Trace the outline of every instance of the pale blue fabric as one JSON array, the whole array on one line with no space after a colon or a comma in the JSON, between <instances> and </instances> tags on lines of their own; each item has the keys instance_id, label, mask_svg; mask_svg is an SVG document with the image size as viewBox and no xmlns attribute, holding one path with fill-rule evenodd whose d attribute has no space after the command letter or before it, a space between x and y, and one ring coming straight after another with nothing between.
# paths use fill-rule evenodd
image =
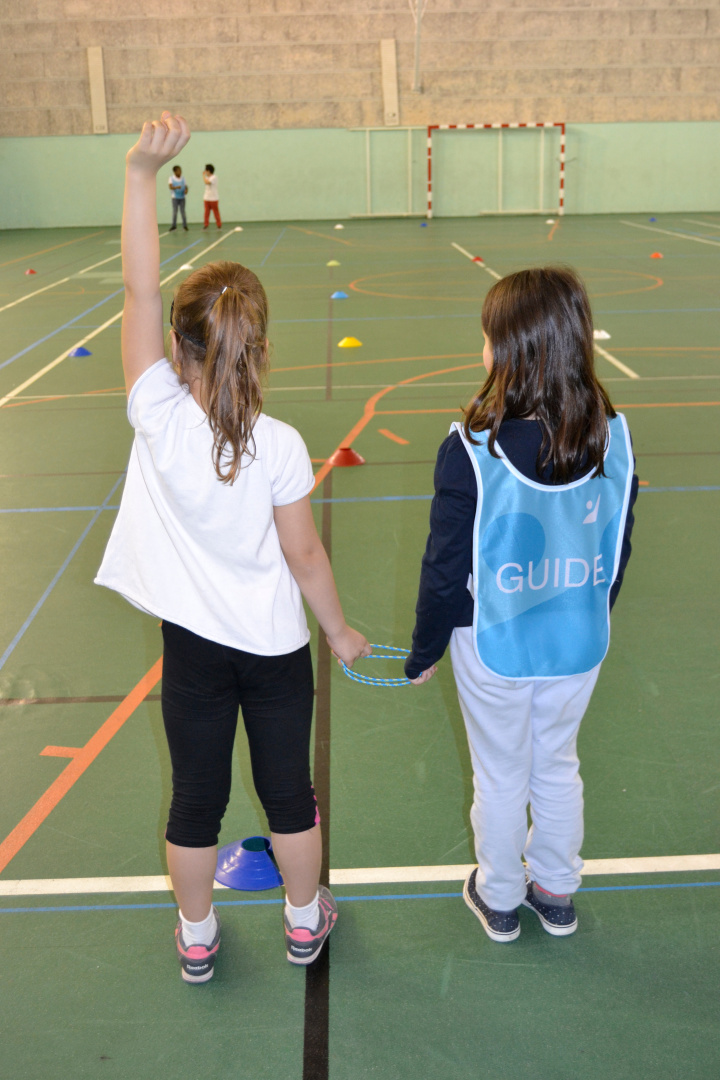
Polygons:
<instances>
[{"instance_id":1,"label":"pale blue fabric","mask_svg":"<svg viewBox=\"0 0 720 1080\"><path fill-rule=\"evenodd\" d=\"M621 414L610 421L604 478L589 475L568 485L546 486L521 475L503 455L495 459L487 450L487 432L479 433L477 445L464 440L476 472L479 495L475 521L472 589L475 603L473 632L477 656L486 667L503 678L559 678L588 672L603 660L609 644L609 593L618 568L633 471L632 448L625 418Z\"/></svg>"}]
</instances>

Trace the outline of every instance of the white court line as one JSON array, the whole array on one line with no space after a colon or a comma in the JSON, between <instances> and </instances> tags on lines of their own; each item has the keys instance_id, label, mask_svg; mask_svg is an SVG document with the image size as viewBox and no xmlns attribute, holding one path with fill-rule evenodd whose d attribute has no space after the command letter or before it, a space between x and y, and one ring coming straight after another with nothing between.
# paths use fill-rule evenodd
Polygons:
<instances>
[{"instance_id":1,"label":"white court line","mask_svg":"<svg viewBox=\"0 0 720 1080\"><path fill-rule=\"evenodd\" d=\"M607 360L630 378L635 379L640 379L639 375L608 352L596 344L594 346L596 351ZM474 262L475 258L465 249L453 241L450 245L469 259ZM502 276L482 262L479 263L475 262L475 265L484 269L495 278L499 280Z\"/></svg>"},{"instance_id":2,"label":"white court line","mask_svg":"<svg viewBox=\"0 0 720 1080\"><path fill-rule=\"evenodd\" d=\"M83 269L75 273L44 287L27 294L12 302L0 307L0 313L13 307L33 297L45 292L71 280L71 279L87 273L113 260L121 257L121 252ZM159 234L159 238L166 236L168 232Z\"/></svg>"},{"instance_id":3,"label":"white court line","mask_svg":"<svg viewBox=\"0 0 720 1080\"><path fill-rule=\"evenodd\" d=\"M698 219L683 219L684 222L694 224L701 225L707 228L713 228L715 229L720 228L720 222L711 222L701 221Z\"/></svg>"},{"instance_id":4,"label":"white court line","mask_svg":"<svg viewBox=\"0 0 720 1080\"><path fill-rule=\"evenodd\" d=\"M460 245L452 241L451 246L453 247L469 259L474 262L475 265L487 271L491 276L497 280L501 280L501 275L492 269L483 262L475 262L476 257L460 246Z\"/></svg>"},{"instance_id":5,"label":"white court line","mask_svg":"<svg viewBox=\"0 0 720 1080\"><path fill-rule=\"evenodd\" d=\"M600 355L630 378L636 380L641 378L638 374L607 351L596 343L594 343L594 350Z\"/></svg>"},{"instance_id":6,"label":"white court line","mask_svg":"<svg viewBox=\"0 0 720 1080\"><path fill-rule=\"evenodd\" d=\"M66 359L73 350L84 345L122 317L123 311L119 312L89 334L77 341L47 365L24 382L10 391L4 397L0 398L0 409L24 390ZM161 287L168 283L173 277L182 272L195 261L217 246L229 237L234 235L235 229L226 233L217 241L205 248L181 267L174 271L160 282Z\"/></svg>"},{"instance_id":7,"label":"white court line","mask_svg":"<svg viewBox=\"0 0 720 1080\"><path fill-rule=\"evenodd\" d=\"M720 247L720 241L695 236L688 233L672 231L651 226L644 225L628 221L621 220L621 223L631 227L668 235L677 239L683 239Z\"/></svg>"},{"instance_id":8,"label":"white court line","mask_svg":"<svg viewBox=\"0 0 720 1080\"><path fill-rule=\"evenodd\" d=\"M172 888L169 877L164 875L152 876L0 880L0 897L55 895L83 895L99 893L126 893L171 892ZM330 885L358 885L452 881L463 881L476 864L437 865L340 869L330 870ZM720 854L587 860L584 865L583 876L712 871L720 869ZM215 888L224 890L228 887L215 883Z\"/></svg>"}]
</instances>

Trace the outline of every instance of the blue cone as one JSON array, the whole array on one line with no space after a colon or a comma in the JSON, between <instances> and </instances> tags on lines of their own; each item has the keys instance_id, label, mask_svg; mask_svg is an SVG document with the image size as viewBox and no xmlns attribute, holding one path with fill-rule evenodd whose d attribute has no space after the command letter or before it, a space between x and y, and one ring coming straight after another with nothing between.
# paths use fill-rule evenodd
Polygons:
<instances>
[{"instance_id":1,"label":"blue cone","mask_svg":"<svg viewBox=\"0 0 720 1080\"><path fill-rule=\"evenodd\" d=\"M648 219L652 222L656 222L656 217L651 217Z\"/></svg>"},{"instance_id":2,"label":"blue cone","mask_svg":"<svg viewBox=\"0 0 720 1080\"><path fill-rule=\"evenodd\" d=\"M421 222L420 225L420 227L427 227L427 222Z\"/></svg>"},{"instance_id":3,"label":"blue cone","mask_svg":"<svg viewBox=\"0 0 720 1080\"><path fill-rule=\"evenodd\" d=\"M282 885L282 878L271 857L272 846L268 837L254 836L226 845L219 850L215 879L219 883L239 891L259 891L271 889Z\"/></svg>"},{"instance_id":4,"label":"blue cone","mask_svg":"<svg viewBox=\"0 0 720 1080\"><path fill-rule=\"evenodd\" d=\"M348 299L348 294L343 291L339 290L331 294L331 299L337 300L344 299Z\"/></svg>"},{"instance_id":5,"label":"blue cone","mask_svg":"<svg viewBox=\"0 0 720 1080\"><path fill-rule=\"evenodd\" d=\"M79 346L71 351L68 355L71 357L81 357L93 355L90 351L81 346Z\"/></svg>"}]
</instances>

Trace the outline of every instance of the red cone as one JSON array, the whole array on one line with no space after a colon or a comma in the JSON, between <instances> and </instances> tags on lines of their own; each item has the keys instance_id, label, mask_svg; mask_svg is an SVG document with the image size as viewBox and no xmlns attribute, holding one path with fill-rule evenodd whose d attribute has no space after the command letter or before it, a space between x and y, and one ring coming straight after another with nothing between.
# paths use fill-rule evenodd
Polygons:
<instances>
[{"instance_id":1,"label":"red cone","mask_svg":"<svg viewBox=\"0 0 720 1080\"><path fill-rule=\"evenodd\" d=\"M662 254L658 252L653 252L650 257L653 259L662 259L663 255Z\"/></svg>"},{"instance_id":2,"label":"red cone","mask_svg":"<svg viewBox=\"0 0 720 1080\"><path fill-rule=\"evenodd\" d=\"M350 447L341 447L330 457L329 462L333 467L344 467L357 466L365 464L365 459Z\"/></svg>"},{"instance_id":3,"label":"red cone","mask_svg":"<svg viewBox=\"0 0 720 1080\"><path fill-rule=\"evenodd\" d=\"M477 256L473 257L472 261L476 263L481 263L484 261L481 257Z\"/></svg>"},{"instance_id":4,"label":"red cone","mask_svg":"<svg viewBox=\"0 0 720 1080\"><path fill-rule=\"evenodd\" d=\"M24 272L25 276L34 275L37 273L34 269L28 269Z\"/></svg>"}]
</instances>

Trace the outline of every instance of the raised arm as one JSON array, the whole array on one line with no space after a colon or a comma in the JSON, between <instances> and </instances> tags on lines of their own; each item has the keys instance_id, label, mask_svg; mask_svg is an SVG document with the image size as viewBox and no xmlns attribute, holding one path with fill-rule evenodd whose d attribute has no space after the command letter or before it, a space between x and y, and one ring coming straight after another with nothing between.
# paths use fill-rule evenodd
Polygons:
<instances>
[{"instance_id":1,"label":"raised arm","mask_svg":"<svg viewBox=\"0 0 720 1080\"><path fill-rule=\"evenodd\" d=\"M328 643L335 655L350 667L358 657L370 655L371 648L364 636L347 625L342 611L329 561L316 529L309 496L291 504L274 508L274 519L284 557L307 602L327 636Z\"/></svg>"},{"instance_id":2,"label":"raised arm","mask_svg":"<svg viewBox=\"0 0 720 1080\"><path fill-rule=\"evenodd\" d=\"M122 325L122 356L126 388L128 395L139 376L164 356L163 316L159 274L159 245L156 210L156 183L158 171L185 146L190 136L186 120L164 111L160 120L145 123L137 143L131 148L126 157L126 178L121 237L122 263L125 298Z\"/></svg>"}]
</instances>

